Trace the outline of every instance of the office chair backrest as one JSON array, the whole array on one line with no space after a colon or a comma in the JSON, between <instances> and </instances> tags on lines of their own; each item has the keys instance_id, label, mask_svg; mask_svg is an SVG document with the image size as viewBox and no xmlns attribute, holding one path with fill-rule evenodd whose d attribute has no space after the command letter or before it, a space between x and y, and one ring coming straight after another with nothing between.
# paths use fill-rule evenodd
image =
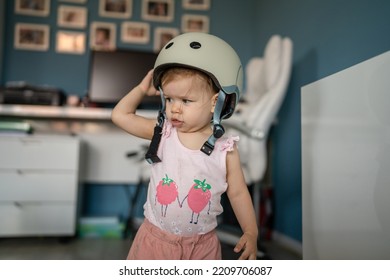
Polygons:
<instances>
[{"instance_id":1,"label":"office chair backrest","mask_svg":"<svg viewBox=\"0 0 390 280\"><path fill-rule=\"evenodd\" d=\"M286 93L291 74L293 45L291 39L287 37L282 38L280 35L273 35L268 42L265 49L263 58L255 57L250 60L246 67L246 80L247 88L244 99L248 100L248 105L242 113L245 125L251 129L253 133L257 135L259 139L251 138L243 141L242 149L248 149L247 156L247 170L245 172L249 178L247 181L255 182L262 179L267 165L267 160L266 141L268 137L269 129L275 120Z\"/></svg>"}]
</instances>

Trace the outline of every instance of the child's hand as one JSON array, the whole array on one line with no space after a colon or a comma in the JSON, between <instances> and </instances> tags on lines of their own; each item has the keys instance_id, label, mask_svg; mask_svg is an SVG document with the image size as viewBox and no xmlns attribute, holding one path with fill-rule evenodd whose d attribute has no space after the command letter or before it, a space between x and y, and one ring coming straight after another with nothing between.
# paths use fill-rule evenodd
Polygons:
<instances>
[{"instance_id":1,"label":"child's hand","mask_svg":"<svg viewBox=\"0 0 390 280\"><path fill-rule=\"evenodd\" d=\"M144 93L149 96L151 96L160 95L159 91L158 91L154 88L152 79L153 75L153 69L151 69L146 75L138 86L142 91Z\"/></svg>"},{"instance_id":2,"label":"child's hand","mask_svg":"<svg viewBox=\"0 0 390 280\"><path fill-rule=\"evenodd\" d=\"M239 256L239 260L245 260L247 259L252 260L256 260L257 254L257 236L253 235L249 233L244 233L236 245L234 249L234 252L238 253L241 251L243 251L240 257Z\"/></svg>"}]
</instances>

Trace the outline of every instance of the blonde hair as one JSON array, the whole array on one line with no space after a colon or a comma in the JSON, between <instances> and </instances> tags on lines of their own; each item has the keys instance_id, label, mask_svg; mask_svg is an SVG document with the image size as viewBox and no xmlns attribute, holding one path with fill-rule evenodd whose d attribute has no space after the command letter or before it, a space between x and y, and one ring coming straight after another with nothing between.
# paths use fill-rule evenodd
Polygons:
<instances>
[{"instance_id":1,"label":"blonde hair","mask_svg":"<svg viewBox=\"0 0 390 280\"><path fill-rule=\"evenodd\" d=\"M189 78L187 77L193 78L193 83L194 81L196 86L209 93L214 94L218 92L218 90L210 77L201 71L195 69L180 67L174 67L166 70L163 74L161 79L161 83L162 87L166 84L174 80L184 78Z\"/></svg>"}]
</instances>

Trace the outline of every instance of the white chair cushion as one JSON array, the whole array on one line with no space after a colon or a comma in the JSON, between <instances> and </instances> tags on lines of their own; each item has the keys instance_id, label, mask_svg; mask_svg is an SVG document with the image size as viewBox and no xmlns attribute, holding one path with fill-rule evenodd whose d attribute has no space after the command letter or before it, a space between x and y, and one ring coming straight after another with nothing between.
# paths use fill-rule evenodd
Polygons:
<instances>
[{"instance_id":1,"label":"white chair cushion","mask_svg":"<svg viewBox=\"0 0 390 280\"><path fill-rule=\"evenodd\" d=\"M266 85L265 87L264 66L264 62L262 58L258 57L253 57L255 58L250 59L246 67L246 86L245 99L248 103L252 104L257 102L261 98L265 91Z\"/></svg>"},{"instance_id":2,"label":"white chair cushion","mask_svg":"<svg viewBox=\"0 0 390 280\"><path fill-rule=\"evenodd\" d=\"M273 35L268 42L265 49L264 54L264 65L265 84L267 90L273 87L273 86L277 81L280 71L281 67L282 51L282 40L281 36L277 35Z\"/></svg>"}]
</instances>

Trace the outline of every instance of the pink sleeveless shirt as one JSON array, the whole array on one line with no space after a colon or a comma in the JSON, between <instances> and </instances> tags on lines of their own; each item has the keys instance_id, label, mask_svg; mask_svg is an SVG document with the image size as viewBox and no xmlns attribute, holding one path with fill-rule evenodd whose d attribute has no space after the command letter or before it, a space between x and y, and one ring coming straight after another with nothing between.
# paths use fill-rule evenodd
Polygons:
<instances>
[{"instance_id":1,"label":"pink sleeveless shirt","mask_svg":"<svg viewBox=\"0 0 390 280\"><path fill-rule=\"evenodd\" d=\"M233 150L234 141L238 141L238 137L223 137L216 142L213 153L209 156L198 150L191 150L182 145L178 137L176 129L166 120L164 127L158 153L162 162L153 164L151 168L151 176L148 191L147 200L144 206L144 215L150 222L161 229L176 235L185 236L192 236L209 232L217 226L217 216L222 213L223 209L220 202L221 196L227 189L226 174L226 153Z\"/></svg>"}]
</instances>

